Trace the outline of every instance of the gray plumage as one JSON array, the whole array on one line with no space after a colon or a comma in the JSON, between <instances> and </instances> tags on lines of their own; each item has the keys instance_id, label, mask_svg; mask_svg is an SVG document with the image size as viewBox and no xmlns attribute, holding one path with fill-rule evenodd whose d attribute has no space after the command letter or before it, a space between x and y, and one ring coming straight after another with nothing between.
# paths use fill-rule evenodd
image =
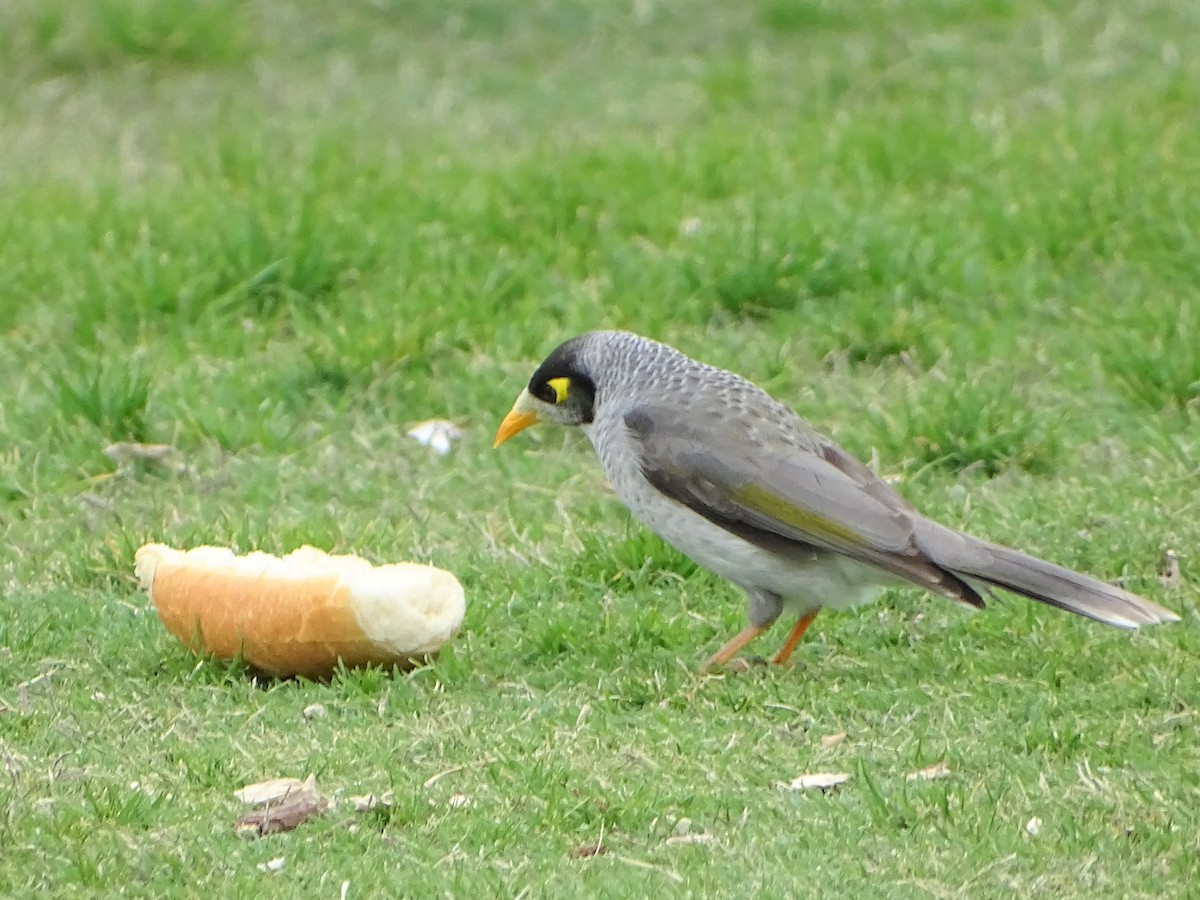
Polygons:
<instances>
[{"instance_id":1,"label":"gray plumage","mask_svg":"<svg viewBox=\"0 0 1200 900\"><path fill-rule=\"evenodd\" d=\"M516 406L540 419L584 427L614 491L637 518L692 559L744 588L750 597L750 620L761 630L788 608L801 617L825 606L842 607L870 600L888 585L907 581L970 606L983 607L982 588L997 587L1112 625L1127 627L1177 620L1177 615L1143 598L1089 576L953 530L929 520L862 463L825 438L795 412L740 376L696 361L663 344L623 332L593 332L564 343L545 360ZM552 379L567 379L572 389L559 399L542 387Z\"/></svg>"}]
</instances>

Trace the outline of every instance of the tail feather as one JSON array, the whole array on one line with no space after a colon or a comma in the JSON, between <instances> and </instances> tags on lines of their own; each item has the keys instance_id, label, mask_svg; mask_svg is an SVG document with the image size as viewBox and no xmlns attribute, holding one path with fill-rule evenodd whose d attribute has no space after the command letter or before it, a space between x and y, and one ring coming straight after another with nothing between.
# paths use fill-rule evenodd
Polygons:
<instances>
[{"instance_id":1,"label":"tail feather","mask_svg":"<svg viewBox=\"0 0 1200 900\"><path fill-rule=\"evenodd\" d=\"M1144 598L1092 577L1002 546L993 544L949 529L928 520L921 520L916 529L917 544L935 564L965 579L976 579L989 585L1011 591L1048 605L1118 627L1130 628L1180 620L1175 613Z\"/></svg>"}]
</instances>

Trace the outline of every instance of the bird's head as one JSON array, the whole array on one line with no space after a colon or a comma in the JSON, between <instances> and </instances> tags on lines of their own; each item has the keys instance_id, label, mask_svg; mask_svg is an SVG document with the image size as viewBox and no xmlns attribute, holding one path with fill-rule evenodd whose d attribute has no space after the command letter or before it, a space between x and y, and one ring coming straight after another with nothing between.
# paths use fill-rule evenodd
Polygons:
<instances>
[{"instance_id":1,"label":"bird's head","mask_svg":"<svg viewBox=\"0 0 1200 900\"><path fill-rule=\"evenodd\" d=\"M558 347L541 363L501 424L495 438L494 446L498 446L526 428L543 421L565 426L577 426L589 424L594 420L596 399L596 383L591 374L583 352L586 335L568 341Z\"/></svg>"}]
</instances>

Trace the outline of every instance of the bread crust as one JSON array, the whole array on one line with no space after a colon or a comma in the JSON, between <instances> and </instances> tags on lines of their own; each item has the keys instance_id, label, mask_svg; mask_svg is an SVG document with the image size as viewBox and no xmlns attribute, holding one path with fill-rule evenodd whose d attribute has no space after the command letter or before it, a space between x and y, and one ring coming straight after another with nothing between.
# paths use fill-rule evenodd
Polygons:
<instances>
[{"instance_id":1,"label":"bread crust","mask_svg":"<svg viewBox=\"0 0 1200 900\"><path fill-rule=\"evenodd\" d=\"M332 556L308 547L282 558L259 553L241 557L215 547L183 551L152 543L137 551L137 575L152 599L164 626L190 649L230 660L240 655L250 666L272 676L330 677L340 662L348 668L372 665L409 669L435 657L442 643L453 637L460 627L465 606L460 585L450 572L409 564L375 567L354 556Z\"/></svg>"}]
</instances>

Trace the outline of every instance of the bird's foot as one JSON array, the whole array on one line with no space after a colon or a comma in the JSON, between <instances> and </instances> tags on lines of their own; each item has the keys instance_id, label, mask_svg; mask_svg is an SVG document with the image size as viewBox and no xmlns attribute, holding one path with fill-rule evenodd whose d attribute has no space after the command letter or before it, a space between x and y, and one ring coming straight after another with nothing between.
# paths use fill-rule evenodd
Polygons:
<instances>
[{"instance_id":1,"label":"bird's foot","mask_svg":"<svg viewBox=\"0 0 1200 900\"><path fill-rule=\"evenodd\" d=\"M745 628L724 645L701 666L701 672L706 673L715 668L723 667L730 662L743 647L765 630L762 626L752 626Z\"/></svg>"},{"instance_id":2,"label":"bird's foot","mask_svg":"<svg viewBox=\"0 0 1200 900\"><path fill-rule=\"evenodd\" d=\"M819 611L819 608L811 611L798 619L781 649L771 658L774 664L782 666L788 664L793 652Z\"/></svg>"}]
</instances>

